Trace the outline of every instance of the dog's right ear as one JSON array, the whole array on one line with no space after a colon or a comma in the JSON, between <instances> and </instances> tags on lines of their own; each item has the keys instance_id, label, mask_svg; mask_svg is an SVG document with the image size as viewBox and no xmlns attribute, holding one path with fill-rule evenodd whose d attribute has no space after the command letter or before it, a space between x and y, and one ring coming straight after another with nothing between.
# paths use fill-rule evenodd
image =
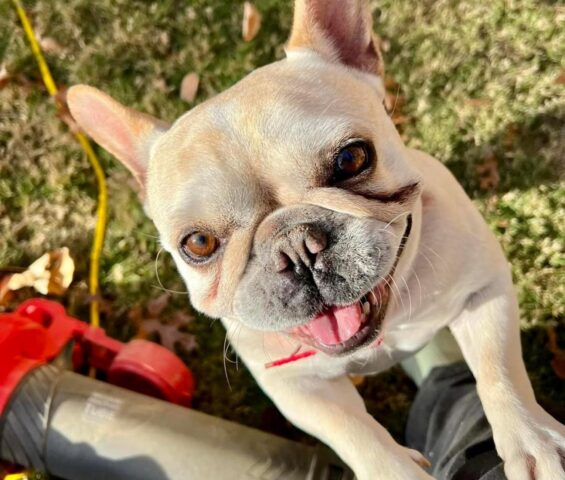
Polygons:
<instances>
[{"instance_id":1,"label":"dog's right ear","mask_svg":"<svg viewBox=\"0 0 565 480\"><path fill-rule=\"evenodd\" d=\"M314 51L326 59L374 75L383 76L383 63L381 55L372 27L372 19L370 10L367 0L295 0L294 9L294 17L291 35L286 48L287 53L303 49Z\"/></svg>"},{"instance_id":2,"label":"dog's right ear","mask_svg":"<svg viewBox=\"0 0 565 480\"><path fill-rule=\"evenodd\" d=\"M70 111L80 128L127 167L142 188L141 197L145 192L145 181L151 146L169 128L166 123L149 115L133 110L122 105L111 97L93 87L82 85L78 85L70 88L67 93L67 100Z\"/></svg>"}]
</instances>

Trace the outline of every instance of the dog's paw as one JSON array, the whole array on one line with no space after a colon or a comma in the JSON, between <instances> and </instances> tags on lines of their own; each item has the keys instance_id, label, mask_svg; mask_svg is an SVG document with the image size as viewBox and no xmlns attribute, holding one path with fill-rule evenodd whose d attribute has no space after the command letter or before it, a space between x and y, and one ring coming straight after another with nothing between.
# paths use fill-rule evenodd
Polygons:
<instances>
[{"instance_id":1,"label":"dog's paw","mask_svg":"<svg viewBox=\"0 0 565 480\"><path fill-rule=\"evenodd\" d=\"M565 480L565 428L544 412L540 412L540 414L517 425L508 425L503 433L495 434L495 441L499 454L504 461L504 469L508 480Z\"/></svg>"}]
</instances>

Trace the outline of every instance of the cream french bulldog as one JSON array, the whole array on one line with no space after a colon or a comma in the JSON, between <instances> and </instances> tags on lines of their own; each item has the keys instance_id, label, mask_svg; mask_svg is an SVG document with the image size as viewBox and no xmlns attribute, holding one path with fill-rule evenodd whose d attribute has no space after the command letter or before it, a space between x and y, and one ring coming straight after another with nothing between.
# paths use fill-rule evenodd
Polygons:
<instances>
[{"instance_id":1,"label":"cream french bulldog","mask_svg":"<svg viewBox=\"0 0 565 480\"><path fill-rule=\"evenodd\" d=\"M293 28L286 50L287 58L257 70L226 91L192 109L171 125L125 107L93 87L75 86L67 92L70 109L77 122L93 139L124 163L141 185L146 209L159 231L162 245L172 255L186 283L194 306L211 317L221 317L233 345L264 391L292 423L328 444L351 466L359 480L432 478L421 467L427 463L420 453L399 445L369 414L347 374L379 372L415 353L446 326L452 331L477 381L477 388L509 480L555 480L565 478L560 458L565 448L565 429L537 405L521 356L517 302L509 266L495 238L459 184L440 162L403 144L384 107L383 63L372 33L372 22L366 3L360 0L296 0ZM277 368L266 368L284 357L297 361L280 361Z\"/></svg>"}]
</instances>

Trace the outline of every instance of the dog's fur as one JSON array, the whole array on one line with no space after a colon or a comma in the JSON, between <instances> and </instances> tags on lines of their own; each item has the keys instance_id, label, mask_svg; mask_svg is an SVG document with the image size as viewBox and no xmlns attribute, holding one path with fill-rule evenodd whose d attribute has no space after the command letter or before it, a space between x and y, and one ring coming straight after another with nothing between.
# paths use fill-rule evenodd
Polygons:
<instances>
[{"instance_id":1,"label":"dog's fur","mask_svg":"<svg viewBox=\"0 0 565 480\"><path fill-rule=\"evenodd\" d=\"M418 452L399 446L367 412L347 373L376 373L413 354L446 325L451 329L477 381L477 388L510 480L553 480L565 478L560 457L565 449L565 429L537 405L521 356L517 304L509 267L497 241L465 193L447 169L432 157L404 146L383 106L382 60L372 33L372 21L365 2L353 0L297 0L292 34L287 47L287 58L255 71L228 90L189 111L171 126L125 107L90 86L75 86L67 93L71 112L81 127L129 168L142 187L146 210L158 228L163 246L173 256L187 284L194 307L210 316L222 318L232 343L261 386L291 422L330 445L354 470L359 480L431 478L419 465L427 463ZM264 368L268 361L290 355L302 342L285 331L304 324L327 305L354 303L386 275L391 274L388 305L378 341L337 356L321 351L311 357L276 368ZM342 184L330 184L327 179L336 151L351 138L368 140L374 149L375 161L363 175ZM187 233L197 230L212 232L219 240L219 249L208 262L197 265L186 261L178 246ZM311 264L302 245L318 230L326 235ZM308 275L281 274L280 252L307 270ZM401 249L410 217L411 231Z\"/></svg>"}]
</instances>

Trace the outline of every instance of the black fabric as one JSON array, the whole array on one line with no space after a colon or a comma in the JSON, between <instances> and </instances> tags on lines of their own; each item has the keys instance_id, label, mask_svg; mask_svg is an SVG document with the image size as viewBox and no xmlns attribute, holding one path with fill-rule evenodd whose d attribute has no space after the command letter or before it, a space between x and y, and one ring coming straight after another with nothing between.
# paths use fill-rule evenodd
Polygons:
<instances>
[{"instance_id":1,"label":"black fabric","mask_svg":"<svg viewBox=\"0 0 565 480\"><path fill-rule=\"evenodd\" d=\"M429 473L439 480L505 480L502 461L497 455L492 438L492 433L476 391L475 380L465 363L457 363L451 365L435 368L424 381L417 395L409 415L406 436L408 446L418 450L432 463Z\"/></svg>"}]
</instances>

